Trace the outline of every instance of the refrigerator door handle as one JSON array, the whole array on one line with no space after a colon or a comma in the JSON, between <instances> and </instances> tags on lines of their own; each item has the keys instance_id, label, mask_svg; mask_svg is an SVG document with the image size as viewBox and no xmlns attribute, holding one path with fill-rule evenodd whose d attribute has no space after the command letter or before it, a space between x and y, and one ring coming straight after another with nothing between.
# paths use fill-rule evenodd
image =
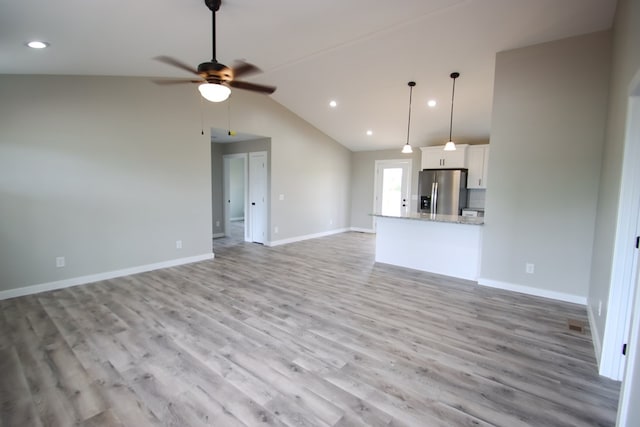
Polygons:
<instances>
[{"instance_id":1,"label":"refrigerator door handle","mask_svg":"<svg viewBox=\"0 0 640 427\"><path fill-rule=\"evenodd\" d=\"M434 182L432 182L431 194L430 207L430 213L434 213L435 203L435 189L436 183Z\"/></svg>"},{"instance_id":2,"label":"refrigerator door handle","mask_svg":"<svg viewBox=\"0 0 640 427\"><path fill-rule=\"evenodd\" d=\"M434 193L432 199L432 212L433 214L437 214L437 209L438 189L438 182L434 182L433 187L434 185Z\"/></svg>"}]
</instances>

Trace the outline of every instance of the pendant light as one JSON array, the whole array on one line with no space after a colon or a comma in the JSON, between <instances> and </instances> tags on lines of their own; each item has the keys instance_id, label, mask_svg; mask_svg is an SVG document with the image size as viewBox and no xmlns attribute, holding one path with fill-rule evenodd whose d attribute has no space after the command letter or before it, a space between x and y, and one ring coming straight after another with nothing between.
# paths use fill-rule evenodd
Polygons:
<instances>
[{"instance_id":1,"label":"pendant light","mask_svg":"<svg viewBox=\"0 0 640 427\"><path fill-rule=\"evenodd\" d=\"M453 80L452 98L451 105L450 126L449 141L445 144L444 149L446 151L455 151L456 149L455 143L453 142L452 137L453 110L454 106L455 84L456 79L461 75L457 72L454 72L449 75Z\"/></svg>"},{"instance_id":2,"label":"pendant light","mask_svg":"<svg viewBox=\"0 0 640 427\"><path fill-rule=\"evenodd\" d=\"M409 107L408 119L407 134L407 140L401 152L404 154L408 154L413 153L412 147L409 143L410 126L411 116L412 94L413 87L416 86L416 82L411 81L407 83L410 88Z\"/></svg>"}]
</instances>

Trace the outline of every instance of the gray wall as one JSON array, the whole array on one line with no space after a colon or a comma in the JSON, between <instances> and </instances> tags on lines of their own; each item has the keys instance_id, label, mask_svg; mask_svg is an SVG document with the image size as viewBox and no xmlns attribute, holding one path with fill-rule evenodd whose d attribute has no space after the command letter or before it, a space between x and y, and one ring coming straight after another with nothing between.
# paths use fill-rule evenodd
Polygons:
<instances>
[{"instance_id":1,"label":"gray wall","mask_svg":"<svg viewBox=\"0 0 640 427\"><path fill-rule=\"evenodd\" d=\"M231 121L234 128L244 133L262 135L271 139L270 166L270 208L268 241L273 241L297 238L347 228L349 224L350 202L350 151L267 96L257 95L245 91L237 90L232 93ZM210 126L225 129L228 125L228 107L222 104L205 103L205 117L211 117ZM276 226L280 229L278 234L273 233ZM284 195L284 200L279 200L279 194Z\"/></svg>"},{"instance_id":2,"label":"gray wall","mask_svg":"<svg viewBox=\"0 0 640 427\"><path fill-rule=\"evenodd\" d=\"M626 122L628 93L630 83L635 73L640 70L640 2L631 0L619 0L614 23L613 38L613 53L607 128L602 160L602 176L600 184L593 258L588 304L596 315L599 301L603 301L603 310L601 316L595 316L595 327L593 333L599 335L599 342L603 340L610 287L611 266L617 218Z\"/></svg>"},{"instance_id":3,"label":"gray wall","mask_svg":"<svg viewBox=\"0 0 640 427\"><path fill-rule=\"evenodd\" d=\"M0 266L0 290L9 289L210 253L213 212L211 201L214 194L210 140L207 129L228 127L229 118L227 104L200 103L197 88L188 85L158 86L143 78L118 78L71 76L5 76L0 76ZM350 151L268 97L237 90L232 95L233 126L247 132L271 137L271 222L280 225L279 239L305 235L348 226L349 208ZM65 255L68 267L55 268L55 257ZM176 240L183 240L183 249L176 250ZM281 193L288 197L283 201L273 201Z\"/></svg>"},{"instance_id":4,"label":"gray wall","mask_svg":"<svg viewBox=\"0 0 640 427\"><path fill-rule=\"evenodd\" d=\"M373 211L374 188L375 176L375 160L381 160L404 159L412 158L412 173L411 191L412 195L417 194L418 173L421 162L421 150L415 146L412 154L401 154L402 145L396 150L362 151L352 153L351 166L352 173L351 176L351 227L356 229L373 230L373 219L370 215ZM411 200L411 211L417 210L417 206L415 201Z\"/></svg>"},{"instance_id":5,"label":"gray wall","mask_svg":"<svg viewBox=\"0 0 640 427\"><path fill-rule=\"evenodd\" d=\"M505 52L497 54L496 64L489 175L490 186L486 195L486 209L481 270L481 279L565 294L586 299L588 293L594 231L608 90L610 54L610 32L601 32ZM524 274L527 261L535 264L535 274Z\"/></svg>"},{"instance_id":6,"label":"gray wall","mask_svg":"<svg viewBox=\"0 0 640 427\"><path fill-rule=\"evenodd\" d=\"M95 78L76 76L4 76L0 78L0 290L4 290L145 265L174 259L211 253L210 162L208 136L201 136L197 97L187 92L161 90L144 78ZM66 268L55 268L56 256L66 256ZM182 240L183 249L176 249L176 240Z\"/></svg>"}]
</instances>

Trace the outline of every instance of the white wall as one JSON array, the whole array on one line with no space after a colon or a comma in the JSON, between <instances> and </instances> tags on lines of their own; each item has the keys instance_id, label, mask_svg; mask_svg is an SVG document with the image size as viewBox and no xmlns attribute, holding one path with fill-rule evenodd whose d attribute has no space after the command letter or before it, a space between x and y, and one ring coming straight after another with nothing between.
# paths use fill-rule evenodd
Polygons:
<instances>
[{"instance_id":1,"label":"white wall","mask_svg":"<svg viewBox=\"0 0 640 427\"><path fill-rule=\"evenodd\" d=\"M198 103L189 93L177 91L164 92L144 78L106 78L3 75L0 81L0 291L211 253L211 228L209 139L200 134ZM54 262L59 255L66 258L66 267L57 269ZM182 240L182 249L176 249L176 240Z\"/></svg>"},{"instance_id":2,"label":"white wall","mask_svg":"<svg viewBox=\"0 0 640 427\"><path fill-rule=\"evenodd\" d=\"M527 291L572 301L585 303L588 292L600 171L601 158L607 102L610 54L610 35L607 31L499 53L496 58L496 64L490 159L488 168L490 186L487 190L481 273L481 283L497 286L520 288ZM535 274L525 274L525 263L535 263Z\"/></svg>"}]
</instances>

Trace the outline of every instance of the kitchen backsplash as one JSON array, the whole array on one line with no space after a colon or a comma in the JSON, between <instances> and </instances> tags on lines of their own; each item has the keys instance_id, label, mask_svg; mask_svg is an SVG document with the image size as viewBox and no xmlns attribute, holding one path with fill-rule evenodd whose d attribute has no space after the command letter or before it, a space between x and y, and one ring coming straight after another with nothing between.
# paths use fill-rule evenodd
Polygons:
<instances>
[{"instance_id":1,"label":"kitchen backsplash","mask_svg":"<svg viewBox=\"0 0 640 427\"><path fill-rule=\"evenodd\" d=\"M478 209L484 209L485 205L485 200L486 190L482 189L468 189L468 207Z\"/></svg>"}]
</instances>

